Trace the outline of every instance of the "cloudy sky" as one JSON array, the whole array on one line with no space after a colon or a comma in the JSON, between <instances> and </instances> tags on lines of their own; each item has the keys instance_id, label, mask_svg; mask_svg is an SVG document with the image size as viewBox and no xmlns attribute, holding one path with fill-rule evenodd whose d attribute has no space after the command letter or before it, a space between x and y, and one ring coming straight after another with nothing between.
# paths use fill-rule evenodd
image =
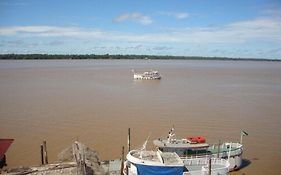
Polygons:
<instances>
[{"instance_id":1,"label":"cloudy sky","mask_svg":"<svg viewBox=\"0 0 281 175\"><path fill-rule=\"evenodd\" d=\"M205 56L219 56L249 58L258 58L281 59L281 0L275 0L75 0L0 0L0 53L38 53L61 54L137 54L162 55Z\"/></svg>"}]
</instances>

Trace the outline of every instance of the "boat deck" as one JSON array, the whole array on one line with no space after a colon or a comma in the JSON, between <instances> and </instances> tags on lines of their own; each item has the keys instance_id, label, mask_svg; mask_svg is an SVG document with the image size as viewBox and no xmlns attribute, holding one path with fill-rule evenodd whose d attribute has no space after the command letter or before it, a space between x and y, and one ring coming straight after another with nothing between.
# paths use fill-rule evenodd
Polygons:
<instances>
[{"instance_id":1,"label":"boat deck","mask_svg":"<svg viewBox=\"0 0 281 175\"><path fill-rule=\"evenodd\" d=\"M180 164L182 164L182 161L179 156L175 153L167 153L169 154L165 153L161 153L161 156L165 165Z\"/></svg>"},{"instance_id":2,"label":"boat deck","mask_svg":"<svg viewBox=\"0 0 281 175\"><path fill-rule=\"evenodd\" d=\"M183 163L179 156L175 153L169 152L160 152L158 153L154 151L138 151L134 152L131 152L131 155L136 158L141 160L148 161L158 162L158 163L170 166L175 165L183 165Z\"/></svg>"},{"instance_id":3,"label":"boat deck","mask_svg":"<svg viewBox=\"0 0 281 175\"><path fill-rule=\"evenodd\" d=\"M207 172L209 168L208 167L210 159L206 157L206 158L188 159L184 160L184 164L186 169L189 174L193 175L201 174L203 170ZM230 165L228 161L223 159L213 158L211 160L211 164L212 174L227 174L229 166Z\"/></svg>"}]
</instances>

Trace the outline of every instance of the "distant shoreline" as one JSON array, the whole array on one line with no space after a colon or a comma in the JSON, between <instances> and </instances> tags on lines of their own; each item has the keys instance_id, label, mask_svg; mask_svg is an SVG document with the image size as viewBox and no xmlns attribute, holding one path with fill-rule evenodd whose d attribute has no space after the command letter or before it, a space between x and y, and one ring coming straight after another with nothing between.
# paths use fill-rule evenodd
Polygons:
<instances>
[{"instance_id":1,"label":"distant shoreline","mask_svg":"<svg viewBox=\"0 0 281 175\"><path fill-rule=\"evenodd\" d=\"M90 59L113 59L117 60L122 59L135 60L133 59L150 60L212 60L233 61L281 61L281 59L275 59L255 58L242 58L220 57L213 57L191 56L172 56L166 55L168 56L150 55L112 55L106 54L102 55L90 54L77 55L73 54L72 55L54 54L0 54L0 60L64 60L71 59L75 60Z\"/></svg>"}]
</instances>

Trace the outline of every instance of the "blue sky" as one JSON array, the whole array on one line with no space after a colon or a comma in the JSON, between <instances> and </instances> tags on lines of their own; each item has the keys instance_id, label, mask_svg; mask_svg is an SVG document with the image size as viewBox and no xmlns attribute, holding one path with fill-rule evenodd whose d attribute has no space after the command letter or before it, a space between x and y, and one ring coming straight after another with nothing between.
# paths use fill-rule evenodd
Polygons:
<instances>
[{"instance_id":1,"label":"blue sky","mask_svg":"<svg viewBox=\"0 0 281 175\"><path fill-rule=\"evenodd\" d=\"M275 0L78 0L0 0L0 53L37 53L60 54L136 54L163 55L206 56L219 56L247 58L258 58L281 59L281 0Z\"/></svg>"}]
</instances>

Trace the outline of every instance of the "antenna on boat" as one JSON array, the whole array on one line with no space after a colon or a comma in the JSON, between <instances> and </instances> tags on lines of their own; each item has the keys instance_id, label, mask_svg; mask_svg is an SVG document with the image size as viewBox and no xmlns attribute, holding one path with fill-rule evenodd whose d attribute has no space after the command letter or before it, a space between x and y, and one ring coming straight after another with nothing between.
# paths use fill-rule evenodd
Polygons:
<instances>
[{"instance_id":1,"label":"antenna on boat","mask_svg":"<svg viewBox=\"0 0 281 175\"><path fill-rule=\"evenodd\" d=\"M173 126L169 132L167 141L168 141L169 144L173 136L175 136L174 129L175 131L174 126L173 124Z\"/></svg>"},{"instance_id":2,"label":"antenna on boat","mask_svg":"<svg viewBox=\"0 0 281 175\"><path fill-rule=\"evenodd\" d=\"M142 151L145 150L146 150L146 146L149 139L151 135L151 131L148 136L141 149Z\"/></svg>"},{"instance_id":3,"label":"antenna on boat","mask_svg":"<svg viewBox=\"0 0 281 175\"><path fill-rule=\"evenodd\" d=\"M141 150L140 155L141 159L142 158L142 154L145 149L146 151L146 146L151 134L151 132L150 132L142 147L140 150Z\"/></svg>"}]
</instances>

